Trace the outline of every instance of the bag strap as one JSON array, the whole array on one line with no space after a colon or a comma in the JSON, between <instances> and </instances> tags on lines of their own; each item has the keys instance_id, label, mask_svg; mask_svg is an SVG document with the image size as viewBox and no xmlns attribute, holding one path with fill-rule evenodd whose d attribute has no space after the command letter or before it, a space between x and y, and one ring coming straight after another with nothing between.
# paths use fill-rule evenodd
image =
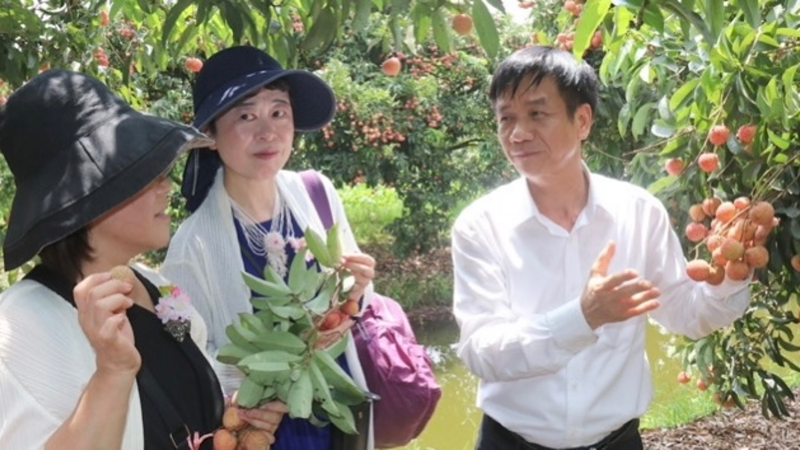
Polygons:
<instances>
[{"instance_id":1,"label":"bag strap","mask_svg":"<svg viewBox=\"0 0 800 450\"><path fill-rule=\"evenodd\" d=\"M180 450L188 447L188 440L191 436L190 430L181 419L179 414L172 404L168 399L166 394L150 372L146 367L142 366L137 376L137 380L141 387L140 392L148 398L156 405L159 415L171 431L169 436L174 448Z\"/></svg>"},{"instance_id":2,"label":"bag strap","mask_svg":"<svg viewBox=\"0 0 800 450\"><path fill-rule=\"evenodd\" d=\"M326 231L333 225L333 221L331 209L323 183L319 173L312 169L308 169L299 173L307 191L314 205L318 215Z\"/></svg>"}]
</instances>

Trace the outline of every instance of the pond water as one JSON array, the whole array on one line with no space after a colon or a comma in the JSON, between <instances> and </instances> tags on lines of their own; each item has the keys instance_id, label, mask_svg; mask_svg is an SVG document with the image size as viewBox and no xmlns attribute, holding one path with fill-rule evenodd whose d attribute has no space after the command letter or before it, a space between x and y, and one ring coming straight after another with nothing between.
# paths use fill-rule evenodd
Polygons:
<instances>
[{"instance_id":1,"label":"pond water","mask_svg":"<svg viewBox=\"0 0 800 450\"><path fill-rule=\"evenodd\" d=\"M437 380L441 387L443 393L434 415L423 433L414 441L401 449L405 450L472 450L481 416L480 410L475 406L475 399L477 380L464 366L456 356L454 343L458 340L458 328L453 320L426 322L420 326L415 327L418 341L425 346L435 365ZM668 402L675 389L679 388L676 377L681 368L680 360L668 357L669 336L661 334L656 326L648 326L646 345L655 387L654 405L663 402Z\"/></svg>"}]
</instances>

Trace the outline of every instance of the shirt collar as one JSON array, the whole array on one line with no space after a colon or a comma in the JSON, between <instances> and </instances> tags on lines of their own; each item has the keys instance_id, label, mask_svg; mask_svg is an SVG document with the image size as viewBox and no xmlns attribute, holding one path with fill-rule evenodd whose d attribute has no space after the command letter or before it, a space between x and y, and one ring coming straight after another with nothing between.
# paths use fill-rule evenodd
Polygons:
<instances>
[{"instance_id":1,"label":"shirt collar","mask_svg":"<svg viewBox=\"0 0 800 450\"><path fill-rule=\"evenodd\" d=\"M514 227L518 226L530 219L542 216L529 191L525 177L523 176L511 182L509 186L509 199L512 206L508 210L509 223ZM615 199L605 191L607 180L602 176L591 172L586 164L582 163L584 173L588 176L589 181L587 203L582 213L588 221L598 209L611 214Z\"/></svg>"}]
</instances>

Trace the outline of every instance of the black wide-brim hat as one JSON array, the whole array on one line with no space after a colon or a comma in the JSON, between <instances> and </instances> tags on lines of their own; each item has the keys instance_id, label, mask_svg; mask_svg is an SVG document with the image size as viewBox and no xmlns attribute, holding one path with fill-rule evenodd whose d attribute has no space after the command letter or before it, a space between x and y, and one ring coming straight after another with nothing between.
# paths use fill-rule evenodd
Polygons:
<instances>
[{"instance_id":1,"label":"black wide-brim hat","mask_svg":"<svg viewBox=\"0 0 800 450\"><path fill-rule=\"evenodd\" d=\"M289 94L293 112L295 131L316 131L332 121L336 108L335 96L331 88L322 78L306 70L284 69L275 59L263 51L251 46L236 46L219 51L208 59L199 73L193 88L193 97L195 117L194 126L202 130L218 117L246 97L278 79L285 81L289 86ZM208 149L197 149L191 153L184 172L182 193L187 200L187 207L193 212L206 196L220 165L219 154Z\"/></svg>"},{"instance_id":2,"label":"black wide-brim hat","mask_svg":"<svg viewBox=\"0 0 800 450\"><path fill-rule=\"evenodd\" d=\"M72 234L131 198L169 169L181 153L190 148L208 146L212 141L194 128L136 111L109 90L102 82L85 74L61 70L50 70L36 76L10 96L0 113L0 148L14 177L16 188L3 247L5 269L10 270L18 267L38 254L43 248Z\"/></svg>"}]
</instances>

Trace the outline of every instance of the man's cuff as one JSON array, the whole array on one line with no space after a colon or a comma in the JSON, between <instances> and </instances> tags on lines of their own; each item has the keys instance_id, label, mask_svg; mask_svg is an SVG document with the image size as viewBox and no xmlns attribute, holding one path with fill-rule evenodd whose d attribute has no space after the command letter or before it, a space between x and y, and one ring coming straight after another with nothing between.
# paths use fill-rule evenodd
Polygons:
<instances>
[{"instance_id":1,"label":"man's cuff","mask_svg":"<svg viewBox=\"0 0 800 450\"><path fill-rule=\"evenodd\" d=\"M747 289L752 279L752 271L745 280L732 280L726 277L721 284L714 286L707 283L703 283L706 293L711 297L720 300L724 300L745 289Z\"/></svg>"},{"instance_id":2,"label":"man's cuff","mask_svg":"<svg viewBox=\"0 0 800 450\"><path fill-rule=\"evenodd\" d=\"M560 307L545 314L545 324L551 331L558 345L567 350L576 353L597 341L598 337L588 324L581 308L579 299L576 299Z\"/></svg>"}]
</instances>

